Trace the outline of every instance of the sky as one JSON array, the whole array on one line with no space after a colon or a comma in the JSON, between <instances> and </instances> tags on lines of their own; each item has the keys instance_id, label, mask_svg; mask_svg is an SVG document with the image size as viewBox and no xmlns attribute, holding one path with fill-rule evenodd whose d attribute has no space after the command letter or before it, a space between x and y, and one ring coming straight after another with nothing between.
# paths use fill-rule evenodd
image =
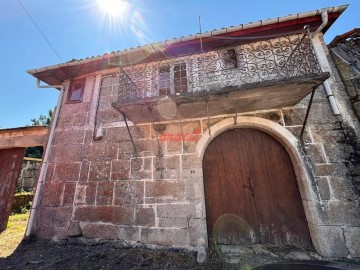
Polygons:
<instances>
[{"instance_id":1,"label":"sky","mask_svg":"<svg viewBox=\"0 0 360 270\"><path fill-rule=\"evenodd\" d=\"M325 40L328 44L335 36L360 26L360 0L304 0L300 1L288 0L221 0L123 0L120 8L121 12L114 14L115 9L106 10L99 0L0 0L0 106L0 129L24 126L30 124L32 118L37 118L42 114L46 114L49 109L53 109L56 104L59 92L54 89L41 89L36 87L36 79L25 71L77 59L84 58L103 54L107 52L116 51L151 43L198 33L199 29L198 21L201 16L202 32L280 16L319 9L326 7L351 4L325 35ZM24 6L56 52L54 52L20 4Z\"/></svg>"}]
</instances>

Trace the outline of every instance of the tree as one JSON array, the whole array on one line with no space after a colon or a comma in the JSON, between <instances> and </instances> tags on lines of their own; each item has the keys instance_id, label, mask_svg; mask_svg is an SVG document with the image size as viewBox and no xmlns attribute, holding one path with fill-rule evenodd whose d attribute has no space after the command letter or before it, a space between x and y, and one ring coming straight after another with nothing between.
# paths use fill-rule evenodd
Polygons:
<instances>
[{"instance_id":1,"label":"tree","mask_svg":"<svg viewBox=\"0 0 360 270\"><path fill-rule=\"evenodd\" d=\"M31 119L31 126L50 126L51 121L53 113L51 109L48 110L48 115L45 115L41 114L38 119Z\"/></svg>"},{"instance_id":2,"label":"tree","mask_svg":"<svg viewBox=\"0 0 360 270\"><path fill-rule=\"evenodd\" d=\"M48 114L46 115L41 114L37 119L31 119L31 126L48 126L50 125L53 113L53 112L50 108L48 111ZM36 146L34 147L30 147L26 148L25 155L25 157L38 158L42 158L43 152L43 146Z\"/></svg>"}]
</instances>

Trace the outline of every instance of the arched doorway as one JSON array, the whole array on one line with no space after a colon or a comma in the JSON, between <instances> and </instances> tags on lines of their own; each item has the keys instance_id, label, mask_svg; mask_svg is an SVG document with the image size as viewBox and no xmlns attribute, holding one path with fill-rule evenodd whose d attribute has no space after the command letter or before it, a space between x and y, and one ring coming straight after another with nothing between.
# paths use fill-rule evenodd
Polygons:
<instances>
[{"instance_id":1,"label":"arched doorway","mask_svg":"<svg viewBox=\"0 0 360 270\"><path fill-rule=\"evenodd\" d=\"M290 245L296 245L306 248L311 246L311 240L293 166L288 153L280 143L268 134L260 130L249 128L239 128L229 130L219 135L208 145L203 158L203 168L205 199L207 214L208 237L213 237L216 230L215 238L218 243L227 244L252 243L273 244L281 246Z\"/></svg>"}]
</instances>

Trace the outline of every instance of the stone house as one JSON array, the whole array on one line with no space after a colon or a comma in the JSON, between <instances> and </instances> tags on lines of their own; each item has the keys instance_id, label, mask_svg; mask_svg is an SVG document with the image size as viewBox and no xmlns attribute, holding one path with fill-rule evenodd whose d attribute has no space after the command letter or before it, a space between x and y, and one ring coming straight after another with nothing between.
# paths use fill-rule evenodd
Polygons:
<instances>
[{"instance_id":1,"label":"stone house","mask_svg":"<svg viewBox=\"0 0 360 270\"><path fill-rule=\"evenodd\" d=\"M80 239L115 240L157 247L180 247L204 252L211 240L223 244L246 244L259 243L283 246L291 244L307 248L313 246L321 255L335 257L360 256L359 170L358 164L360 129L348 98L344 96L344 87L323 40L323 35L347 7L339 6L250 23L144 46L27 71L36 78L41 88L40 80L61 91L51 129L27 232L40 238L58 241Z\"/></svg>"}]
</instances>

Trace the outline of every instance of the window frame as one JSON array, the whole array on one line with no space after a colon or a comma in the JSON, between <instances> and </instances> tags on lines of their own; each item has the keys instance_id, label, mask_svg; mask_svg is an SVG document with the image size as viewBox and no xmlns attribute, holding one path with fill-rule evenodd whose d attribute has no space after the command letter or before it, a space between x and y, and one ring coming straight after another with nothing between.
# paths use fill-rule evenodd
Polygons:
<instances>
[{"instance_id":1,"label":"window frame","mask_svg":"<svg viewBox=\"0 0 360 270\"><path fill-rule=\"evenodd\" d=\"M231 47L223 50L223 55L224 53L223 59L225 67L226 70L237 69L239 66L239 61L237 56L236 49L235 47Z\"/></svg>"},{"instance_id":2,"label":"window frame","mask_svg":"<svg viewBox=\"0 0 360 270\"><path fill-rule=\"evenodd\" d=\"M188 91L188 66L186 61L182 62L176 63L174 63L173 68L173 81L174 93L177 95L179 95L183 93L187 93ZM181 88L177 88L175 82L177 80L179 80L180 84L178 86L182 85L184 80L186 80L186 87L186 91L181 91L181 90ZM185 71L185 76L183 76L183 74ZM178 77L177 78L177 73L180 76ZM175 69L180 68L177 70ZM182 68L185 67L185 69ZM180 90L180 91L176 91L179 90Z\"/></svg>"},{"instance_id":3,"label":"window frame","mask_svg":"<svg viewBox=\"0 0 360 270\"><path fill-rule=\"evenodd\" d=\"M162 96L171 95L172 91L172 79L171 81L172 66L171 64L167 64L158 67L159 71L158 78L158 90L159 96ZM169 88L165 88L163 84L167 83L165 82L169 82ZM164 77L165 73L168 76Z\"/></svg>"},{"instance_id":4,"label":"window frame","mask_svg":"<svg viewBox=\"0 0 360 270\"><path fill-rule=\"evenodd\" d=\"M83 78L79 79L75 79L70 81L70 84L68 90L66 102L68 104L77 103L81 103L83 100L84 91L86 78ZM80 88L76 88L76 90L80 89L80 95L78 99L72 100L71 98L74 92L75 88L75 87L77 84L81 84L81 86Z\"/></svg>"},{"instance_id":5,"label":"window frame","mask_svg":"<svg viewBox=\"0 0 360 270\"><path fill-rule=\"evenodd\" d=\"M180 95L180 94L189 92L188 77L189 76L188 71L188 65L187 61L183 61L179 62L175 62L164 64L158 67L159 72L158 77L158 96L176 95ZM176 79L180 79L180 81L184 80L185 77L186 79L186 91L184 92L178 92L176 91L175 82ZM167 88L161 87L163 82L167 81L168 79L170 83L170 86L167 92L163 91ZM176 77L175 72L177 72L180 74L185 71L186 75L186 77L181 76L177 78ZM163 76L159 74L168 74L168 78L161 77ZM180 67L180 71L175 71L175 67ZM161 72L161 70L163 70L165 69L169 72ZM185 70L181 68L181 66L185 66Z\"/></svg>"}]
</instances>

